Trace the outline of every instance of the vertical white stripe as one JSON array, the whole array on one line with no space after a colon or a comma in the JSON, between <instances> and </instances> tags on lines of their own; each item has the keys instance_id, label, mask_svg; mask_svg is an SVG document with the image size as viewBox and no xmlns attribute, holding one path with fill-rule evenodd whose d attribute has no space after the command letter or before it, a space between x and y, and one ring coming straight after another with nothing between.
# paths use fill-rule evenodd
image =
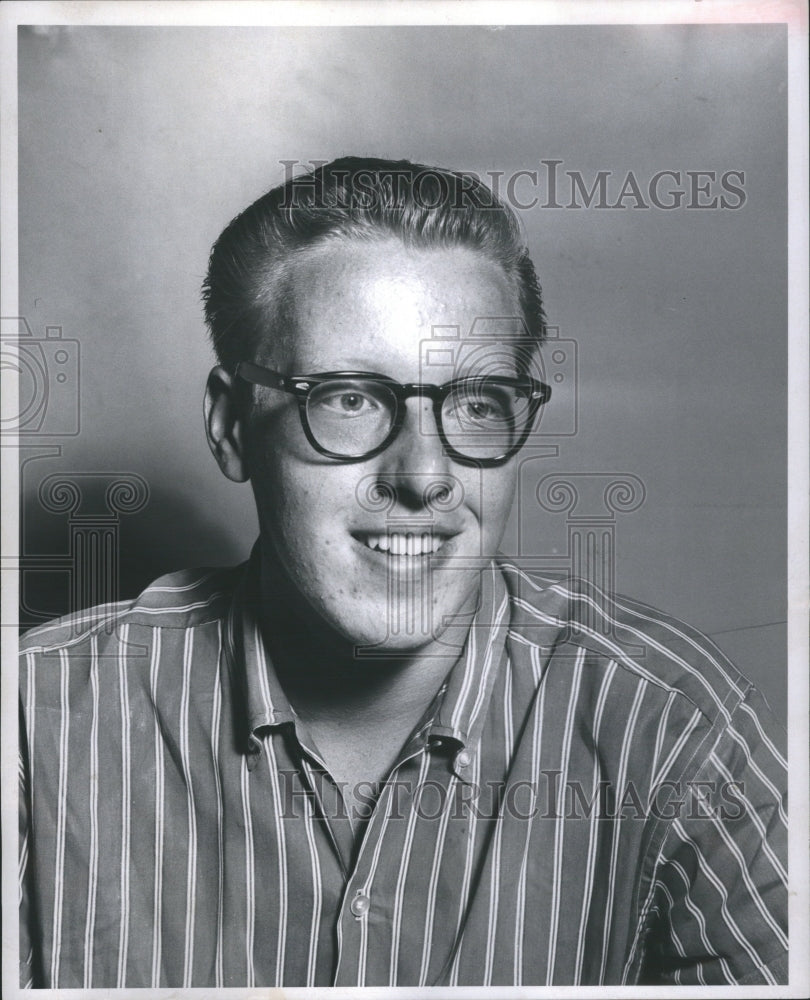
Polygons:
<instances>
[{"instance_id":1,"label":"vertical white stripe","mask_svg":"<svg viewBox=\"0 0 810 1000\"><path fill-rule=\"evenodd\" d=\"M121 897L117 981L118 988L123 988L126 984L126 973L128 953L130 905L130 866L131 778L130 716L128 692L126 651L128 646L129 626L124 624L121 628L121 640L118 659L119 699L121 722L121 756L122 776L121 799L121 852L119 884Z\"/></svg>"},{"instance_id":2,"label":"vertical white stripe","mask_svg":"<svg viewBox=\"0 0 810 1000\"><path fill-rule=\"evenodd\" d=\"M498 921L498 910L500 894L500 874L502 845L504 822L502 813L499 809L492 846L492 865L490 875L490 894L483 986L491 986ZM511 672L507 670L505 677L502 711L504 726L504 757L501 773L508 776L513 747L513 738L510 701L511 697ZM498 612L495 628L490 635L490 643L487 653L487 660L492 658L492 642L507 606L506 597Z\"/></svg>"},{"instance_id":3,"label":"vertical white stripe","mask_svg":"<svg viewBox=\"0 0 810 1000\"><path fill-rule=\"evenodd\" d=\"M94 952L93 948L94 940L99 858L98 833L98 803L99 785L98 762L99 687L98 664L98 636L93 634L90 647L90 675L92 702L92 709L90 739L89 809L90 826L89 835L89 862L86 917L84 944L84 988L89 990L92 986Z\"/></svg>"},{"instance_id":4,"label":"vertical white stripe","mask_svg":"<svg viewBox=\"0 0 810 1000\"><path fill-rule=\"evenodd\" d=\"M28 768L29 794L33 810L33 805L35 790L34 774L35 762L34 743L36 719L35 707L36 703L36 688L35 683L36 661L32 653L26 654L27 676L26 703L26 726L29 750L28 757Z\"/></svg>"},{"instance_id":5,"label":"vertical white stripe","mask_svg":"<svg viewBox=\"0 0 810 1000\"><path fill-rule=\"evenodd\" d=\"M29 853L29 829L31 818L29 814L25 828L22 832L22 839L20 845L18 864L18 904L22 903L25 890L25 882ZM22 809L27 792L27 780L24 760L21 751L18 755L18 797Z\"/></svg>"},{"instance_id":6,"label":"vertical white stripe","mask_svg":"<svg viewBox=\"0 0 810 1000\"><path fill-rule=\"evenodd\" d=\"M482 985L486 987L491 985L498 914L498 904L500 888L500 875L502 832L503 827L501 823L496 823L491 850L491 856L489 906L487 936L485 944L485 964Z\"/></svg>"},{"instance_id":7,"label":"vertical white stripe","mask_svg":"<svg viewBox=\"0 0 810 1000\"><path fill-rule=\"evenodd\" d=\"M382 821L366 879L361 889L363 893L370 894L371 888L377 869L391 812L389 800L393 797L392 792L393 787L392 783L385 783L377 803L376 813L382 813ZM368 911L359 918L360 928L360 942L358 958L358 964L357 987L365 986L368 940ZM356 867L358 869L369 838L365 837L362 844ZM373 815L368 821L369 824L373 823L375 818Z\"/></svg>"},{"instance_id":8,"label":"vertical white stripe","mask_svg":"<svg viewBox=\"0 0 810 1000\"><path fill-rule=\"evenodd\" d=\"M458 985L458 979L462 945L462 930L465 911L470 892L477 826L477 810L471 809L468 813L467 841L464 870L459 898L456 928L456 951L454 957L449 979L449 985L454 986ZM474 760L472 782L474 787L480 788L481 776L480 755L475 755Z\"/></svg>"},{"instance_id":9,"label":"vertical white stripe","mask_svg":"<svg viewBox=\"0 0 810 1000\"><path fill-rule=\"evenodd\" d=\"M286 836L282 815L283 809L279 784L275 754L271 736L264 741L269 772L273 802L275 830L278 847L277 861L278 869L279 932L277 940L275 986L281 986L283 982L286 944L286 930L288 899L286 848ZM273 713L272 699L269 688L268 671L264 645L258 621L254 625L253 641L258 661L258 676L260 689L268 712Z\"/></svg>"},{"instance_id":10,"label":"vertical white stripe","mask_svg":"<svg viewBox=\"0 0 810 1000\"><path fill-rule=\"evenodd\" d=\"M560 786L562 799L557 804L557 814L555 821L551 911L547 958L546 986L552 986L556 959L556 952L561 898L560 891L562 879L562 865L564 841L565 789L567 785L573 725L582 677L585 650L580 648L575 659L573 681L567 711L563 736L560 766L562 773Z\"/></svg>"},{"instance_id":11,"label":"vertical white stripe","mask_svg":"<svg viewBox=\"0 0 810 1000\"><path fill-rule=\"evenodd\" d=\"M533 679L536 687L540 683L541 677L540 650L536 645L533 645L530 651L530 659L532 670Z\"/></svg>"},{"instance_id":12,"label":"vertical white stripe","mask_svg":"<svg viewBox=\"0 0 810 1000\"><path fill-rule=\"evenodd\" d=\"M389 986L396 986L398 973L398 957L400 946L401 928L404 898L404 889L411 858L411 854L418 813L416 808L418 795L427 774L430 757L428 750L422 756L416 787L416 793L413 797L407 823L402 855L394 893L391 929L391 944L389 964Z\"/></svg>"},{"instance_id":13,"label":"vertical white stripe","mask_svg":"<svg viewBox=\"0 0 810 1000\"><path fill-rule=\"evenodd\" d=\"M487 679L493 667L494 647L506 613L508 609L508 599L506 594L495 616L494 622L490 627L486 652L484 656L483 667L475 701L469 719L469 727L471 731L481 711L485 700L488 686Z\"/></svg>"},{"instance_id":14,"label":"vertical white stripe","mask_svg":"<svg viewBox=\"0 0 810 1000\"><path fill-rule=\"evenodd\" d=\"M508 656L504 656L504 683L503 706L504 732L504 774L509 771L514 750L514 719L512 703L512 666Z\"/></svg>"},{"instance_id":15,"label":"vertical white stripe","mask_svg":"<svg viewBox=\"0 0 810 1000\"><path fill-rule=\"evenodd\" d=\"M187 819L188 841L186 881L186 907L183 987L191 987L193 978L194 943L196 912L196 877L197 853L196 808L192 778L189 741L189 709L194 637L193 630L189 628L185 633L180 719L179 748L187 793Z\"/></svg>"},{"instance_id":16,"label":"vertical white stripe","mask_svg":"<svg viewBox=\"0 0 810 1000\"><path fill-rule=\"evenodd\" d=\"M253 957L255 914L255 893L254 850L252 820L250 805L249 774L247 766L247 756L243 755L241 765L241 785L243 822L245 833L245 894L246 916L245 951L246 963L245 986L251 989L255 984L254 961Z\"/></svg>"},{"instance_id":17,"label":"vertical white stripe","mask_svg":"<svg viewBox=\"0 0 810 1000\"><path fill-rule=\"evenodd\" d=\"M458 779L453 773L447 787L447 791L434 848L430 878L429 878L423 938L422 956L418 983L419 987L427 985L432 946L432 931L434 926L439 873L443 855L448 823L452 807L453 792Z\"/></svg>"},{"instance_id":18,"label":"vertical white stripe","mask_svg":"<svg viewBox=\"0 0 810 1000\"><path fill-rule=\"evenodd\" d=\"M26 829L20 865L20 903L24 893L23 879L25 875L29 859L28 844L29 835L34 816L34 764L35 754L34 741L36 696L34 680L35 669L35 660L32 654L26 654L27 680L25 699L26 733L28 751L27 756L27 787L28 801ZM34 948L32 943L25 964L30 970L33 960ZM25 788L20 788L20 795L24 794Z\"/></svg>"},{"instance_id":19,"label":"vertical white stripe","mask_svg":"<svg viewBox=\"0 0 810 1000\"><path fill-rule=\"evenodd\" d=\"M274 814L274 822L278 847L277 858L278 884L279 928L276 945L276 963L275 985L279 987L283 985L286 942L286 932L288 904L288 890L286 834L283 817L283 806L279 783L278 768L273 743L272 736L268 736L264 742L270 780Z\"/></svg>"},{"instance_id":20,"label":"vertical white stripe","mask_svg":"<svg viewBox=\"0 0 810 1000\"><path fill-rule=\"evenodd\" d=\"M343 960L343 944L342 915L341 910L339 908L336 921L336 952L334 965L336 970L334 980L338 979L341 973L341 964ZM345 898L344 905L345 907Z\"/></svg>"},{"instance_id":21,"label":"vertical white stripe","mask_svg":"<svg viewBox=\"0 0 810 1000\"><path fill-rule=\"evenodd\" d=\"M451 726L453 730L458 730L459 721L463 716L464 709L472 686L477 646L477 631L474 627L469 630L467 641L467 652L463 678L456 704L451 720Z\"/></svg>"},{"instance_id":22,"label":"vertical white stripe","mask_svg":"<svg viewBox=\"0 0 810 1000\"><path fill-rule=\"evenodd\" d=\"M311 797L308 793L304 798L304 826L310 858L313 896L313 901L308 950L306 986L313 987L316 983L319 936L323 894L322 876L314 826L314 811ZM302 766L308 775L311 788L312 784L311 769L306 760L302 760Z\"/></svg>"},{"instance_id":23,"label":"vertical white stripe","mask_svg":"<svg viewBox=\"0 0 810 1000\"><path fill-rule=\"evenodd\" d=\"M161 652L161 629L154 629L152 652L150 666L150 691L154 714L155 793L154 848L153 922L151 986L159 989L162 961L163 880L164 837L165 833L164 800L164 749L158 707L157 686Z\"/></svg>"},{"instance_id":24,"label":"vertical white stripe","mask_svg":"<svg viewBox=\"0 0 810 1000\"><path fill-rule=\"evenodd\" d=\"M67 651L63 649L59 651L60 665L60 718L59 763L54 882L53 931L50 984L52 988L58 988L61 953L62 913L64 882L64 860L68 771L69 725L69 671Z\"/></svg>"},{"instance_id":25,"label":"vertical white stripe","mask_svg":"<svg viewBox=\"0 0 810 1000\"><path fill-rule=\"evenodd\" d=\"M35 660L33 654L29 653L25 656L27 679L25 697L25 734L27 741L27 773L26 780L20 788L19 793L22 797L27 791L28 799L26 811L26 828L20 856L20 871L19 900L21 905L25 891L25 877L29 860L29 836L34 818L34 761L35 707L36 703L34 677L35 671ZM32 944L25 965L31 967L34 949Z\"/></svg>"},{"instance_id":26,"label":"vertical white stripe","mask_svg":"<svg viewBox=\"0 0 810 1000\"><path fill-rule=\"evenodd\" d=\"M515 729L514 712L512 702L512 665L507 654L504 658L504 685L503 708L504 730L504 775L508 776L510 772L514 750L514 733ZM515 953L522 948L522 943L513 940L513 968L515 964ZM501 813L498 820L499 825L506 823Z\"/></svg>"},{"instance_id":27,"label":"vertical white stripe","mask_svg":"<svg viewBox=\"0 0 810 1000\"><path fill-rule=\"evenodd\" d=\"M514 944L513 969L514 986L523 985L523 959L529 847L534 825L532 819L527 819L525 836L518 881ZM531 774L533 778L539 774L539 762L544 722L546 684L540 690L534 713L532 736L531 765ZM537 647L532 647L531 656L535 685L540 681L539 654Z\"/></svg>"},{"instance_id":28,"label":"vertical white stripe","mask_svg":"<svg viewBox=\"0 0 810 1000\"><path fill-rule=\"evenodd\" d=\"M585 868L585 882L582 902L573 981L575 986L581 983L585 948L586 930L592 901L595 878L596 856L600 825L599 814L600 808L598 798L594 809L592 806L589 827L589 840ZM611 660L603 677L594 714L593 733L594 756L592 778L592 796L597 795L601 778L600 756L598 750L602 719L612 680L618 667L616 660Z\"/></svg>"},{"instance_id":29,"label":"vertical white stripe","mask_svg":"<svg viewBox=\"0 0 810 1000\"><path fill-rule=\"evenodd\" d=\"M614 821L608 884L608 888L602 938L602 954L598 984L603 985L608 957L608 945L612 923L612 912L618 874L617 865L622 819L620 812ZM617 782L618 795L622 795L625 787L628 761L633 735L645 689L644 679L639 679L622 741Z\"/></svg>"},{"instance_id":30,"label":"vertical white stripe","mask_svg":"<svg viewBox=\"0 0 810 1000\"><path fill-rule=\"evenodd\" d=\"M256 652L258 667L257 673L261 695L264 701L266 710L269 715L274 711L269 687L267 662L263 640L258 622L254 623L253 638L253 645Z\"/></svg>"},{"instance_id":31,"label":"vertical white stripe","mask_svg":"<svg viewBox=\"0 0 810 1000\"><path fill-rule=\"evenodd\" d=\"M215 972L215 984L220 989L224 984L223 947L224 899L224 849L223 804L220 769L220 729L222 694L222 666L223 646L222 621L217 623L217 668L215 673L212 699L211 748L217 811L217 845L218 849L217 860L218 869L217 892L217 910Z\"/></svg>"},{"instance_id":32,"label":"vertical white stripe","mask_svg":"<svg viewBox=\"0 0 810 1000\"><path fill-rule=\"evenodd\" d=\"M486 987L491 986L498 917L498 904L500 892L500 873L503 824L497 821L491 848L491 858L487 936L485 944L485 964L482 985Z\"/></svg>"},{"instance_id":33,"label":"vertical white stripe","mask_svg":"<svg viewBox=\"0 0 810 1000\"><path fill-rule=\"evenodd\" d=\"M657 790L657 787L664 778L675 761L702 718L701 710L696 708L664 762L657 773L653 775L651 783L653 790Z\"/></svg>"},{"instance_id":34,"label":"vertical white stripe","mask_svg":"<svg viewBox=\"0 0 810 1000\"><path fill-rule=\"evenodd\" d=\"M670 712L674 701L676 697L676 691L670 691L663 710L661 714L656 734L655 746L653 756L653 762L650 771L651 775L655 776L658 772L660 758L663 747L664 736L666 732ZM655 785L654 779L651 784Z\"/></svg>"}]
</instances>

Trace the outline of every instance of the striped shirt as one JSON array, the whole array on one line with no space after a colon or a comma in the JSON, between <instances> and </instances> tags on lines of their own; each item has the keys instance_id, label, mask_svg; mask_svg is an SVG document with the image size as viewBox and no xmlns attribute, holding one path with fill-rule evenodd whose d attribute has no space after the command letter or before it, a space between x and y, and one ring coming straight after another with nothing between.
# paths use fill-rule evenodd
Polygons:
<instances>
[{"instance_id":1,"label":"striped shirt","mask_svg":"<svg viewBox=\"0 0 810 1000\"><path fill-rule=\"evenodd\" d=\"M481 600L462 655L403 749L358 833L346 823L342 797L310 737L285 698L263 646L256 615L257 569L254 561L232 570L175 573L156 582L136 600L59 620L29 633L21 642L21 984L52 988L784 983L787 977L785 761L778 730L763 699L703 635L643 605L597 593L583 584L543 582L505 561L494 562L483 575Z\"/></svg>"}]
</instances>

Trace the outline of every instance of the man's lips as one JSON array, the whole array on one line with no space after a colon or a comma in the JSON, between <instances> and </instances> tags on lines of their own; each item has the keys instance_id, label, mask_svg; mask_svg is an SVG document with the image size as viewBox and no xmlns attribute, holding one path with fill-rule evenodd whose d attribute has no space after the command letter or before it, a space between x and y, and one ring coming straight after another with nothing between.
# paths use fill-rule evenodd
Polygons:
<instances>
[{"instance_id":1,"label":"man's lips","mask_svg":"<svg viewBox=\"0 0 810 1000\"><path fill-rule=\"evenodd\" d=\"M434 530L425 530L404 528L400 530L389 530L385 532L361 531L351 531L352 537L372 551L380 552L391 558L413 558L429 556L437 554L451 538L455 537L459 532L442 532Z\"/></svg>"}]
</instances>

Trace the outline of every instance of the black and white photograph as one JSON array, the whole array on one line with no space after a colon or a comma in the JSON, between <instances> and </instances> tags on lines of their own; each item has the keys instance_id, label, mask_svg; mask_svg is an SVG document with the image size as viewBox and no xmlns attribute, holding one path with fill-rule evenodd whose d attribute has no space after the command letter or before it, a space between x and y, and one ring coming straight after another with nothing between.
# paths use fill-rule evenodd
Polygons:
<instances>
[{"instance_id":1,"label":"black and white photograph","mask_svg":"<svg viewBox=\"0 0 810 1000\"><path fill-rule=\"evenodd\" d=\"M5 3L2 17L2 624L3 994L217 996L493 998L554 996L563 987L604 987L604 995L723 996L808 994L808 560L807 3L718 0L627 3L79 3Z\"/></svg>"}]
</instances>

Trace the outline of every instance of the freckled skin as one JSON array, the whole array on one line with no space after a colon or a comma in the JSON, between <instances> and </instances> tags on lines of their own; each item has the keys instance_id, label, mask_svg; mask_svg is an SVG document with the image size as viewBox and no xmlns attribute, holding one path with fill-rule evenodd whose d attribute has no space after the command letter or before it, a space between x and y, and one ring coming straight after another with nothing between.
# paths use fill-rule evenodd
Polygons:
<instances>
[{"instance_id":1,"label":"freckled skin","mask_svg":"<svg viewBox=\"0 0 810 1000\"><path fill-rule=\"evenodd\" d=\"M248 468L259 514L263 548L280 566L301 598L329 628L351 643L412 652L428 647L443 630L445 619L473 606L479 571L452 564L454 559L492 555L500 542L511 507L515 483L516 459L499 468L481 470L463 466L446 457L436 433L430 402L419 398L409 399L407 423L394 443L377 457L351 464L336 463L314 451L303 434L295 400L275 390L258 390L258 415L251 423L247 443ZM341 240L313 249L295 262L289 277L285 336L261 350L258 361L290 375L352 369L382 373L402 382L446 381L453 372L427 378L420 368L420 342L432 336L432 326L457 326L465 333L478 316L518 316L520 311L514 290L499 266L469 249L410 249L394 238L367 243ZM390 635L389 623L422 615L418 600L390 596L386 574L351 533L361 528L385 530L385 518L365 511L357 499L362 481L370 475L396 484L403 501L393 514L424 515L420 497L425 477L450 476L463 490L463 501L450 517L436 513L436 526L451 522L456 533L448 564L432 572L432 621L419 620L413 634ZM420 409L433 432L420 434Z\"/></svg>"}]
</instances>

